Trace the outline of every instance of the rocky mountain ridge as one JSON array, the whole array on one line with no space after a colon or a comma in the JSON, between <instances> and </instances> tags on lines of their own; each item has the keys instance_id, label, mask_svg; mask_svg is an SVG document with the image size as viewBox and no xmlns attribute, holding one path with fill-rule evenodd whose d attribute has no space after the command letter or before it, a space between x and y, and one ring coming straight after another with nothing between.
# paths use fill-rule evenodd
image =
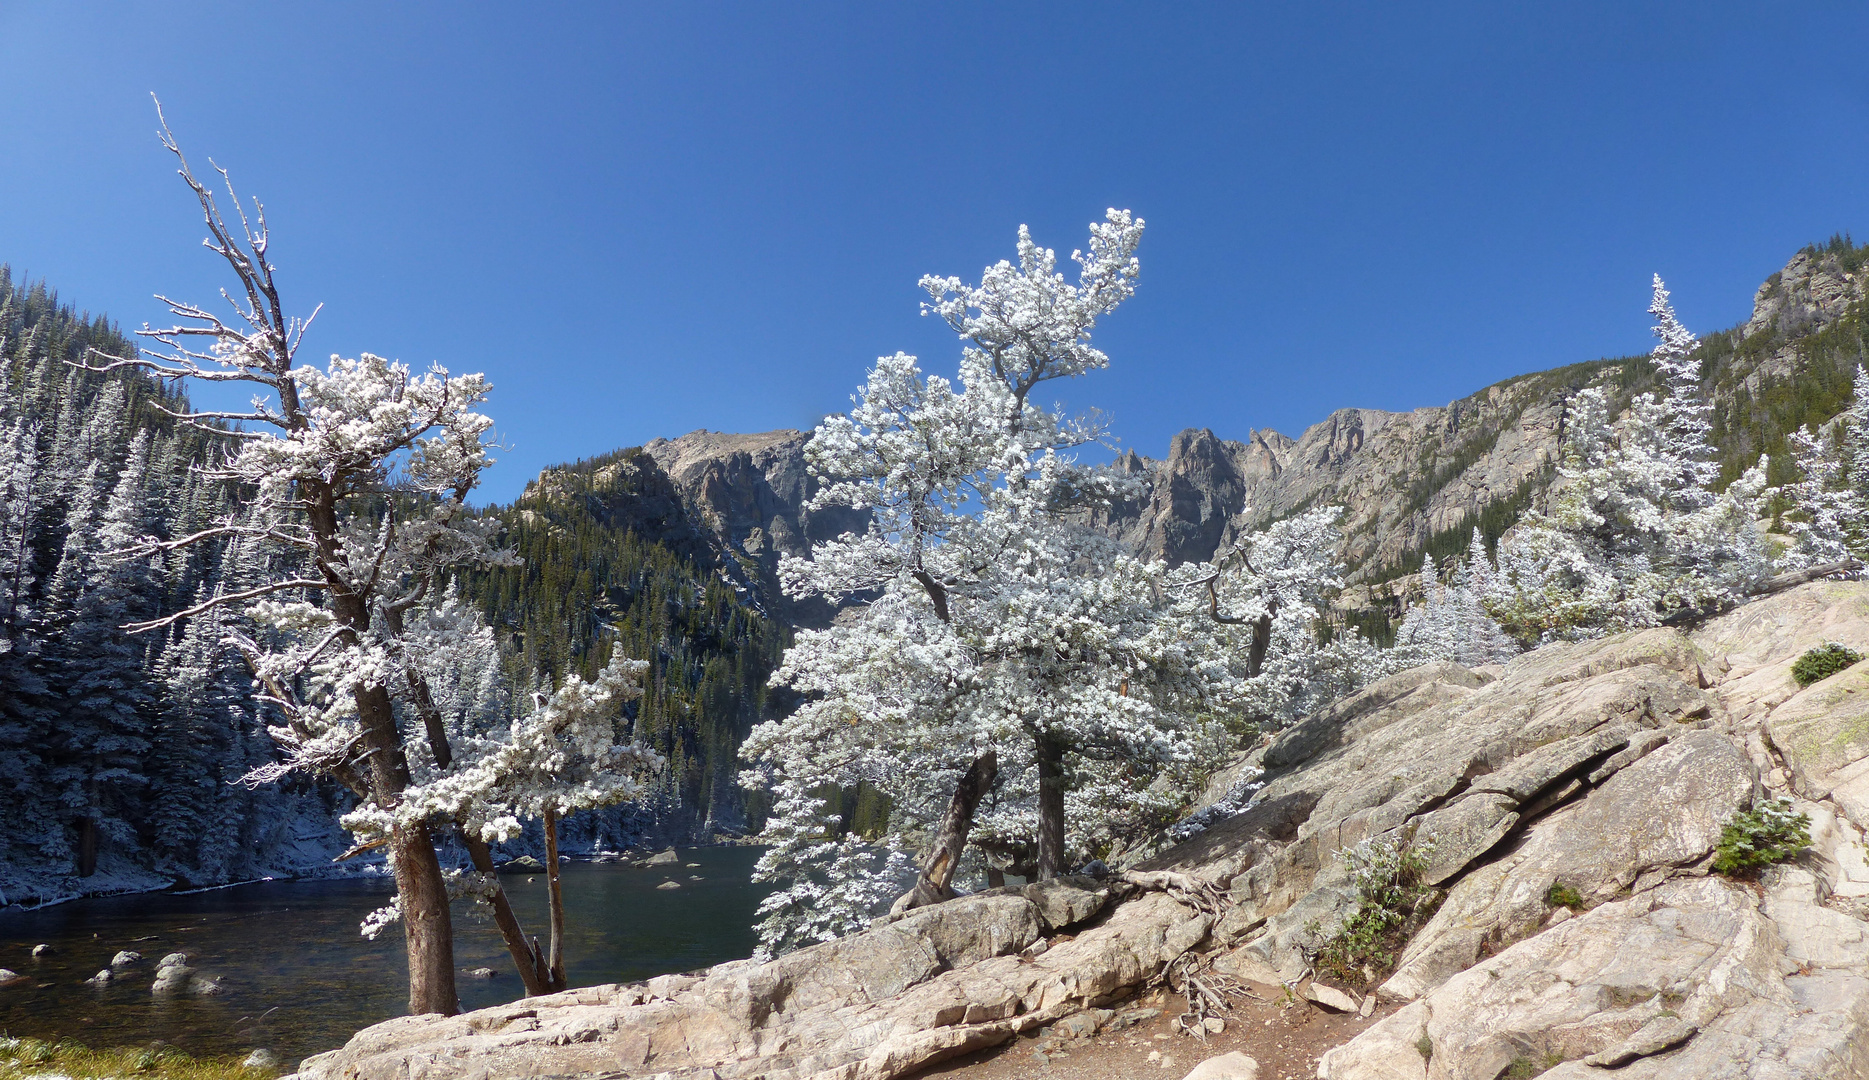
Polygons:
<instances>
[{"instance_id":1,"label":"rocky mountain ridge","mask_svg":"<svg viewBox=\"0 0 1869 1080\"><path fill-rule=\"evenodd\" d=\"M1355 407L1339 409L1294 438L1269 429L1250 430L1241 441L1192 427L1174 436L1161 459L1128 452L1115 461L1115 468L1142 481L1143 495L1099 515L1098 524L1139 552L1176 563L1208 560L1242 534L1308 508L1333 504L1345 506L1343 553L1353 584L1350 607L1373 602L1368 588L1414 569L1423 550L1441 556L1463 551L1474 525L1494 538L1548 487L1569 399L1585 386L1601 382L1622 402L1653 384L1646 356L1586 362L1509 378L1449 404L1401 412ZM1765 451L1781 455L1787 430L1836 415L1848 397L1847 377L1864 353L1862 334L1866 249L1838 239L1800 252L1760 286L1747 322L1703 338L1703 380L1716 411L1716 437L1727 477L1735 476ZM740 565L772 611L789 611L776 586L777 554L808 555L809 543L864 524L862 514L803 511L810 482L802 454L809 433L787 430L740 436L702 430L646 444L643 450L678 490L687 521L709 532L719 563ZM1786 462L1776 463L1777 479L1788 478Z\"/></svg>"}]
</instances>

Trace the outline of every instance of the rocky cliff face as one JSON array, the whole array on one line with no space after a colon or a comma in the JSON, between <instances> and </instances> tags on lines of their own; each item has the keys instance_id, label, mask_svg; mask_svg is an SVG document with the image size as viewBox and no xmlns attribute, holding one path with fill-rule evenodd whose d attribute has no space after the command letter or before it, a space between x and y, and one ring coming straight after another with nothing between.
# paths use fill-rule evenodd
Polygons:
<instances>
[{"instance_id":1,"label":"rocky cliff face","mask_svg":"<svg viewBox=\"0 0 1869 1080\"><path fill-rule=\"evenodd\" d=\"M1219 438L1209 429L1187 429L1172 439L1165 459L1148 459L1130 451L1117 468L1144 481L1145 495L1106 514L1103 525L1142 552L1177 563L1210 559L1239 535L1313 506L1345 506L1343 554L1356 582L1387 577L1438 539L1446 547L1464 547L1467 532L1492 509L1501 525L1534 500L1549 483L1569 397L1600 379L1622 400L1648 387L1650 372L1643 357L1585 363L1509 379L1453 403L1401 413L1355 408L1338 410L1294 440L1273 430L1251 430L1242 442ZM1856 248L1834 245L1802 251L1758 289L1752 318L1733 330L1709 335L1703 350L1704 383L1721 419L1716 434L1730 476L1778 445L1785 427L1829 417L1839 407L1834 388L1812 389L1811 383L1835 383L1838 365L1825 350L1854 350L1852 342L1826 342L1824 334L1858 318L1866 281Z\"/></svg>"},{"instance_id":2,"label":"rocky cliff face","mask_svg":"<svg viewBox=\"0 0 1869 1080\"><path fill-rule=\"evenodd\" d=\"M803 505L815 489L802 454L809 433L787 430L745 435L698 430L674 439L659 438L575 480L565 470L547 470L528 487L525 498L593 489L604 493L584 495L601 521L665 545L704 569L717 570L744 587L760 607L792 625L825 625L834 611L821 600L795 602L779 588L777 573L781 555L809 558L811 544L868 527L868 513L841 508L812 512Z\"/></svg>"}]
</instances>

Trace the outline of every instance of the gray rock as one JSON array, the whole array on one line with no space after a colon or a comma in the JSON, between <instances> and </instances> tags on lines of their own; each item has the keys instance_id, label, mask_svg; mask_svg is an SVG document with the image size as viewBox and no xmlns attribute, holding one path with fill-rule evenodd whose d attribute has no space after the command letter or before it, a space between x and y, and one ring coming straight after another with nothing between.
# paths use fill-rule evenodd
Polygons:
<instances>
[{"instance_id":1,"label":"gray rock","mask_svg":"<svg viewBox=\"0 0 1869 1080\"><path fill-rule=\"evenodd\" d=\"M256 1048L250 1052L242 1062L243 1067L255 1069L278 1071L283 1067L284 1062L276 1052L266 1048Z\"/></svg>"},{"instance_id":2,"label":"gray rock","mask_svg":"<svg viewBox=\"0 0 1869 1080\"><path fill-rule=\"evenodd\" d=\"M681 883L671 880L662 883L656 886L657 890L670 890L679 889L682 887Z\"/></svg>"},{"instance_id":3,"label":"gray rock","mask_svg":"<svg viewBox=\"0 0 1869 1080\"><path fill-rule=\"evenodd\" d=\"M9 969L0 968L0 985L5 985L17 981L23 981L25 977Z\"/></svg>"},{"instance_id":4,"label":"gray rock","mask_svg":"<svg viewBox=\"0 0 1869 1080\"><path fill-rule=\"evenodd\" d=\"M186 965L189 958L187 954L182 952L173 952L162 957L158 962L157 966L158 972L167 968Z\"/></svg>"},{"instance_id":5,"label":"gray rock","mask_svg":"<svg viewBox=\"0 0 1869 1080\"><path fill-rule=\"evenodd\" d=\"M110 967L114 969L129 967L141 962L143 955L134 951L124 950L115 954L110 962Z\"/></svg>"},{"instance_id":6,"label":"gray rock","mask_svg":"<svg viewBox=\"0 0 1869 1080\"><path fill-rule=\"evenodd\" d=\"M187 988L195 971L184 964L176 964L161 968L157 972L151 988L153 994L165 994L178 992Z\"/></svg>"},{"instance_id":7,"label":"gray rock","mask_svg":"<svg viewBox=\"0 0 1869 1080\"><path fill-rule=\"evenodd\" d=\"M107 968L99 971L89 979L84 980L85 984L101 988L108 985L114 978L112 970Z\"/></svg>"},{"instance_id":8,"label":"gray rock","mask_svg":"<svg viewBox=\"0 0 1869 1080\"><path fill-rule=\"evenodd\" d=\"M530 855L523 855L503 863L499 869L516 872L542 872L545 868L543 863L535 857Z\"/></svg>"},{"instance_id":9,"label":"gray rock","mask_svg":"<svg viewBox=\"0 0 1869 1080\"><path fill-rule=\"evenodd\" d=\"M1617 773L1587 798L1534 825L1516 851L1472 872L1454 886L1438 911L1404 951L1395 974L1382 988L1385 998L1411 1000L1475 963L1484 949L1495 949L1536 932L1552 912L1546 896L1556 882L1577 890L1588 904L1605 902L1652 870L1692 866L1710 854L1730 816L1749 804L1755 781L1751 764L1727 738L1712 732L1696 731L1685 734Z\"/></svg>"},{"instance_id":10,"label":"gray rock","mask_svg":"<svg viewBox=\"0 0 1869 1080\"><path fill-rule=\"evenodd\" d=\"M1027 884L1020 893L1035 905L1046 933L1055 933L1087 920L1101 911L1111 898L1111 889L1098 879L1087 876L1068 876Z\"/></svg>"},{"instance_id":11,"label":"gray rock","mask_svg":"<svg viewBox=\"0 0 1869 1080\"><path fill-rule=\"evenodd\" d=\"M225 992L220 978L216 976L196 975L189 984L188 988L190 992L198 996L216 996Z\"/></svg>"},{"instance_id":12,"label":"gray rock","mask_svg":"<svg viewBox=\"0 0 1869 1080\"><path fill-rule=\"evenodd\" d=\"M1186 1074L1183 1080L1257 1080L1259 1073L1257 1060L1237 1051L1204 1060Z\"/></svg>"},{"instance_id":13,"label":"gray rock","mask_svg":"<svg viewBox=\"0 0 1869 1080\"><path fill-rule=\"evenodd\" d=\"M34 946L32 950L31 955L36 959L50 954L56 951L48 944L42 943Z\"/></svg>"},{"instance_id":14,"label":"gray rock","mask_svg":"<svg viewBox=\"0 0 1869 1080\"><path fill-rule=\"evenodd\" d=\"M1771 711L1767 727L1772 744L1782 755L1795 791L1808 799L1832 799L1859 828L1869 827L1869 660L1814 684Z\"/></svg>"},{"instance_id":15,"label":"gray rock","mask_svg":"<svg viewBox=\"0 0 1869 1080\"><path fill-rule=\"evenodd\" d=\"M1358 997L1340 989L1322 983L1308 982L1301 988L1302 996L1330 1011L1341 1013L1353 1013L1359 1011L1360 1001Z\"/></svg>"},{"instance_id":16,"label":"gray rock","mask_svg":"<svg viewBox=\"0 0 1869 1080\"><path fill-rule=\"evenodd\" d=\"M498 973L494 968L482 966L473 968L463 969L462 973L470 979L483 980L490 980L497 977Z\"/></svg>"},{"instance_id":17,"label":"gray rock","mask_svg":"<svg viewBox=\"0 0 1869 1080\"><path fill-rule=\"evenodd\" d=\"M643 860L641 865L648 866L673 865L680 863L680 859L675 848L671 847L665 851L654 854Z\"/></svg>"},{"instance_id":18,"label":"gray rock","mask_svg":"<svg viewBox=\"0 0 1869 1080\"><path fill-rule=\"evenodd\" d=\"M1869 944L1854 945L1842 931L1848 917L1816 907L1838 923L1809 912L1812 956L1844 966L1790 963L1781 924L1765 916L1747 889L1715 878L1670 881L1644 893L1593 909L1482 961L1323 1057L1318 1075L1326 1080L1354 1080L1429 1075L1420 1047L1429 1047L1434 1076L1494 1077L1520 1059L1563 1058L1566 1063L1542 1075L1570 1080L1602 1075L1585 1061L1624 1062L1616 1076L1656 1080L1661 1077L1849 1077L1862 1075L1864 1035L1869 1033L1869 980L1859 972L1869 957Z\"/></svg>"}]
</instances>

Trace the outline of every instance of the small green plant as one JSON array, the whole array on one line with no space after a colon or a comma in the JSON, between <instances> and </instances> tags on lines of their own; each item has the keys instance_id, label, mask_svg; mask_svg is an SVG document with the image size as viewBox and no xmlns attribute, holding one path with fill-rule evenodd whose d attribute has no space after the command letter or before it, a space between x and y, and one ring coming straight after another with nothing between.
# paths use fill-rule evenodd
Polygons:
<instances>
[{"instance_id":1,"label":"small green plant","mask_svg":"<svg viewBox=\"0 0 1869 1080\"><path fill-rule=\"evenodd\" d=\"M1822 646L1806 651L1792 665L1791 674L1801 688L1810 686L1863 660L1863 655L1838 642L1828 642Z\"/></svg>"},{"instance_id":2,"label":"small green plant","mask_svg":"<svg viewBox=\"0 0 1869 1080\"><path fill-rule=\"evenodd\" d=\"M1359 905L1337 933L1320 947L1316 959L1317 970L1358 989L1375 984L1393 968L1396 952L1432 914L1443 894L1421 881L1434 846L1431 841L1413 842L1406 839L1399 842L1384 840L1367 841L1339 852L1352 873Z\"/></svg>"},{"instance_id":3,"label":"small green plant","mask_svg":"<svg viewBox=\"0 0 1869 1080\"><path fill-rule=\"evenodd\" d=\"M1554 881L1548 890L1545 898L1548 905L1554 908L1567 908L1580 911L1584 905L1583 897L1576 889L1559 881Z\"/></svg>"},{"instance_id":4,"label":"small green plant","mask_svg":"<svg viewBox=\"0 0 1869 1080\"><path fill-rule=\"evenodd\" d=\"M1808 814L1794 812L1790 799L1779 799L1762 804L1755 810L1739 812L1723 829L1712 866L1714 872L1733 877L1753 877L1761 868L1793 859L1799 851L1811 843Z\"/></svg>"},{"instance_id":5,"label":"small green plant","mask_svg":"<svg viewBox=\"0 0 1869 1080\"><path fill-rule=\"evenodd\" d=\"M1425 1034L1415 1042L1415 1047L1425 1060L1431 1061L1433 1053L1433 1043L1431 1037Z\"/></svg>"},{"instance_id":6,"label":"small green plant","mask_svg":"<svg viewBox=\"0 0 1869 1080\"><path fill-rule=\"evenodd\" d=\"M1516 1058L1500 1076L1500 1080L1527 1080L1539 1076L1563 1062L1562 1054L1548 1053L1540 1058L1524 1057Z\"/></svg>"}]
</instances>

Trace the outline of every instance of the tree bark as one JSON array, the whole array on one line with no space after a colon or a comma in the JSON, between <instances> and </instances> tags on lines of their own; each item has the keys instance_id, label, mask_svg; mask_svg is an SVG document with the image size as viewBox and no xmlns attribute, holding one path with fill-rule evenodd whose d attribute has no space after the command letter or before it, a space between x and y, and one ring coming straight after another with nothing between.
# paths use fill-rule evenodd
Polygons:
<instances>
[{"instance_id":1,"label":"tree bark","mask_svg":"<svg viewBox=\"0 0 1869 1080\"><path fill-rule=\"evenodd\" d=\"M1260 674L1269 649L1273 617L1270 613L1258 617L1253 624L1247 664L1247 678L1255 678Z\"/></svg>"},{"instance_id":2,"label":"tree bark","mask_svg":"<svg viewBox=\"0 0 1869 1080\"><path fill-rule=\"evenodd\" d=\"M406 941L410 984L410 1014L455 1014L458 1010L452 942L451 916L445 882L427 826L419 824L393 828L389 845ZM409 773L387 688L379 686L359 686L354 695L369 762L369 779L373 797L380 806L395 807L409 783ZM368 619L348 610L343 598L334 606L341 621L353 627L367 627Z\"/></svg>"},{"instance_id":3,"label":"tree bark","mask_svg":"<svg viewBox=\"0 0 1869 1080\"><path fill-rule=\"evenodd\" d=\"M527 996L535 996L549 992L550 971L544 958L525 934L502 886L493 891L491 899L495 922L522 980ZM482 873L497 874L489 845L463 831L463 840L475 868Z\"/></svg>"},{"instance_id":4,"label":"tree bark","mask_svg":"<svg viewBox=\"0 0 1869 1080\"><path fill-rule=\"evenodd\" d=\"M1063 743L1050 736L1041 736L1037 741L1037 761L1039 780L1038 815L1038 879L1045 880L1056 878L1064 869L1064 803L1065 787Z\"/></svg>"},{"instance_id":5,"label":"tree bark","mask_svg":"<svg viewBox=\"0 0 1869 1080\"><path fill-rule=\"evenodd\" d=\"M411 1014L454 1014L459 1010L453 959L451 917L445 885L430 834L424 825L403 826L392 831L390 846L407 948L409 973L409 1010Z\"/></svg>"},{"instance_id":6,"label":"tree bark","mask_svg":"<svg viewBox=\"0 0 1869 1080\"><path fill-rule=\"evenodd\" d=\"M546 846L549 905L549 947L547 964L551 990L555 992L567 988L563 962L564 922L557 839L557 817L551 809L546 809L542 817Z\"/></svg>"},{"instance_id":7,"label":"tree bark","mask_svg":"<svg viewBox=\"0 0 1869 1080\"><path fill-rule=\"evenodd\" d=\"M931 905L953 898L952 879L965 848L977 806L997 779L997 755L989 749L974 760L959 782L934 843L925 860L913 890L891 909L898 912Z\"/></svg>"}]
</instances>

